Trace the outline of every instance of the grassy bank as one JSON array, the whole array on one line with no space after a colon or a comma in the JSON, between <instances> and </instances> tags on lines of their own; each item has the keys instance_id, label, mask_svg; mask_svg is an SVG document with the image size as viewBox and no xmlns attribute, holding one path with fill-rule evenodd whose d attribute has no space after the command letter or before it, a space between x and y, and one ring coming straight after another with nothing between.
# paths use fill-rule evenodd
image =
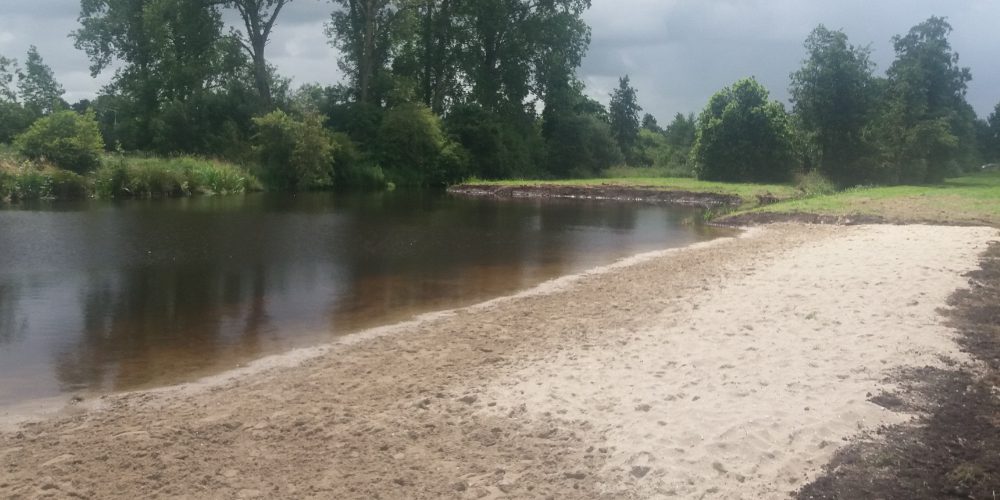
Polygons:
<instances>
[{"instance_id":1,"label":"grassy bank","mask_svg":"<svg viewBox=\"0 0 1000 500\"><path fill-rule=\"evenodd\" d=\"M103 158L100 167L94 171L83 175L59 169L47 164L28 161L10 153L0 151L0 200L11 201L50 199L163 197L187 196L194 194L236 194L263 189L260 182L255 177L236 165L218 161L192 157L152 158L109 155Z\"/></svg>"},{"instance_id":2,"label":"grassy bank","mask_svg":"<svg viewBox=\"0 0 1000 500\"><path fill-rule=\"evenodd\" d=\"M102 163L102 167L92 174L95 196L102 198L137 197L172 197L196 194L238 194L263 189L260 181L239 167L225 162L191 157L160 158L108 157Z\"/></svg>"},{"instance_id":3,"label":"grassy bank","mask_svg":"<svg viewBox=\"0 0 1000 500\"><path fill-rule=\"evenodd\" d=\"M882 218L890 222L908 223L979 224L1000 227L1000 172L988 172L950 179L936 185L855 188L828 195L807 197L754 208L730 215L730 217L743 216L750 214L806 214L837 217L866 216Z\"/></svg>"},{"instance_id":4,"label":"grassy bank","mask_svg":"<svg viewBox=\"0 0 1000 500\"><path fill-rule=\"evenodd\" d=\"M563 180L524 180L482 181L473 179L469 183L498 186L566 186L585 187L612 186L723 194L740 196L744 203L729 213L717 212L717 221L738 220L752 221L756 217L765 221L771 216L815 216L834 219L862 216L867 218L902 223L967 224L1000 226L1000 172L984 172L946 180L940 184L917 186L861 187L826 194L828 190L813 188L818 184L815 179L807 178L795 184L763 184L710 182L687 178L655 177L617 177ZM774 203L760 203L762 198L767 202L778 200Z\"/></svg>"}]
</instances>

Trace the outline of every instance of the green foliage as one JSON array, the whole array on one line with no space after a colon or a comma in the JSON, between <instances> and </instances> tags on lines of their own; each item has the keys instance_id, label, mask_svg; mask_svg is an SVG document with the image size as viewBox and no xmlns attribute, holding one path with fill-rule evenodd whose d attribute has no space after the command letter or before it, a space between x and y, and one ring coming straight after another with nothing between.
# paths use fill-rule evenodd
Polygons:
<instances>
[{"instance_id":1,"label":"green foliage","mask_svg":"<svg viewBox=\"0 0 1000 500\"><path fill-rule=\"evenodd\" d=\"M623 157L607 123L591 115L570 113L562 115L553 116L550 135L547 139L548 157L547 166L551 174L557 177L584 177L596 175L605 169L622 161Z\"/></svg>"},{"instance_id":2,"label":"green foliage","mask_svg":"<svg viewBox=\"0 0 1000 500\"><path fill-rule=\"evenodd\" d=\"M629 76L627 75L619 79L619 87L612 93L608 110L610 121L611 131L620 149L631 162L633 150L638 140L640 127L639 114L642 109L638 103L636 90L631 86Z\"/></svg>"},{"instance_id":3,"label":"green foliage","mask_svg":"<svg viewBox=\"0 0 1000 500\"><path fill-rule=\"evenodd\" d=\"M100 198L137 198L186 196L194 194L240 194L261 189L261 184L255 177L235 165L222 162L192 157L148 158L121 156L109 159L93 174L95 195Z\"/></svg>"},{"instance_id":4,"label":"green foliage","mask_svg":"<svg viewBox=\"0 0 1000 500\"><path fill-rule=\"evenodd\" d=\"M958 66L958 55L953 52L947 38L953 28L942 18L933 17L912 28L907 35L893 37L897 57L888 71L888 92L883 111L876 128L885 159L890 168L889 182L937 182L960 169L963 157L968 157L962 147L974 134L974 116L965 101L966 83L972 79L969 69Z\"/></svg>"},{"instance_id":5,"label":"green foliage","mask_svg":"<svg viewBox=\"0 0 1000 500\"><path fill-rule=\"evenodd\" d=\"M695 123L693 115L688 116L678 113L665 130L655 131L660 127L644 127L639 133L638 141L634 150L632 162L637 165L651 168L664 176L675 177L693 176L694 174L690 160L690 151L695 138Z\"/></svg>"},{"instance_id":6,"label":"green foliage","mask_svg":"<svg viewBox=\"0 0 1000 500\"><path fill-rule=\"evenodd\" d=\"M94 114L90 112L81 115L69 110L56 112L38 120L25 132L15 139L15 146L25 157L35 160L46 160L59 167L79 173L84 173L98 166L99 158L104 146Z\"/></svg>"},{"instance_id":7,"label":"green foliage","mask_svg":"<svg viewBox=\"0 0 1000 500\"><path fill-rule=\"evenodd\" d=\"M541 146L538 132L532 123L519 123L512 119L500 116L477 105L469 104L455 106L444 119L445 130L470 154L470 168L475 176L487 179L496 179L527 176L537 173L536 159Z\"/></svg>"},{"instance_id":8,"label":"green foliage","mask_svg":"<svg viewBox=\"0 0 1000 500\"><path fill-rule=\"evenodd\" d=\"M646 113L643 117L641 125L642 129L662 134L664 130L658 123L656 118L652 114Z\"/></svg>"},{"instance_id":9,"label":"green foliage","mask_svg":"<svg viewBox=\"0 0 1000 500\"><path fill-rule=\"evenodd\" d=\"M12 161L8 159L0 159L0 200L10 202L56 198L65 199L86 197L90 190L88 179L74 173L49 167L41 167L31 161Z\"/></svg>"},{"instance_id":10,"label":"green foliage","mask_svg":"<svg viewBox=\"0 0 1000 500\"><path fill-rule=\"evenodd\" d=\"M996 161L1000 160L1000 102L995 107L993 112L989 116L987 120L987 126L984 131L983 138L983 148L988 161Z\"/></svg>"},{"instance_id":11,"label":"green foliage","mask_svg":"<svg viewBox=\"0 0 1000 500\"><path fill-rule=\"evenodd\" d=\"M305 190L327 188L333 186L335 142L332 134L323 127L321 118L314 114L307 114L299 121L279 110L254 119L258 131L254 138L255 149L258 153L264 179L270 186L282 189Z\"/></svg>"},{"instance_id":12,"label":"green foliage","mask_svg":"<svg viewBox=\"0 0 1000 500\"><path fill-rule=\"evenodd\" d=\"M795 166L793 153L792 132L788 117L780 103L769 100L769 92L754 79L741 80L715 94L699 117L695 141L691 154L698 179L731 182L782 182L788 180Z\"/></svg>"},{"instance_id":13,"label":"green foliage","mask_svg":"<svg viewBox=\"0 0 1000 500\"><path fill-rule=\"evenodd\" d=\"M0 143L8 143L12 141L14 137L28 129L34 120L34 116L27 110L17 102L0 100Z\"/></svg>"},{"instance_id":14,"label":"green foliage","mask_svg":"<svg viewBox=\"0 0 1000 500\"><path fill-rule=\"evenodd\" d=\"M61 97L65 92L62 86L56 81L51 68L44 63L35 46L31 45L28 51L23 72L18 72L18 92L22 105L36 116L47 114L57 109L66 107Z\"/></svg>"},{"instance_id":15,"label":"green foliage","mask_svg":"<svg viewBox=\"0 0 1000 500\"><path fill-rule=\"evenodd\" d=\"M110 68L115 67L114 77L106 90L114 102L96 106L103 122L107 120L108 141L129 150L156 151L164 155L179 152L196 152L216 154L221 142L232 139L245 140L252 124L249 118L258 113L252 73L236 37L224 35L219 2L206 2L202 0L81 0L80 28L72 34L77 48L85 51L92 61L91 72L95 76Z\"/></svg>"},{"instance_id":16,"label":"green foliage","mask_svg":"<svg viewBox=\"0 0 1000 500\"><path fill-rule=\"evenodd\" d=\"M389 180L397 185L445 185L460 181L467 175L468 155L461 147L454 144L444 135L440 119L433 114L429 108L415 104L405 104L389 110L383 119L379 135L378 158Z\"/></svg>"},{"instance_id":17,"label":"green foliage","mask_svg":"<svg viewBox=\"0 0 1000 500\"><path fill-rule=\"evenodd\" d=\"M333 133L334 149L335 179L334 184L339 188L372 189L380 189L387 186L387 180L381 168L370 161L362 154L357 145L347 134L341 133Z\"/></svg>"},{"instance_id":18,"label":"green foliage","mask_svg":"<svg viewBox=\"0 0 1000 500\"><path fill-rule=\"evenodd\" d=\"M842 185L852 185L872 181L875 173L865 159L873 155L873 147L866 140L865 129L869 124L876 97L876 88L869 48L850 45L843 31L832 31L820 24L805 41L808 56L801 68L792 74L791 93L795 113L808 145L802 146L817 152L819 169L827 176Z\"/></svg>"},{"instance_id":19,"label":"green foliage","mask_svg":"<svg viewBox=\"0 0 1000 500\"><path fill-rule=\"evenodd\" d=\"M0 55L0 102L16 102L17 96L12 86L16 75L18 71L17 66L17 61Z\"/></svg>"}]
</instances>

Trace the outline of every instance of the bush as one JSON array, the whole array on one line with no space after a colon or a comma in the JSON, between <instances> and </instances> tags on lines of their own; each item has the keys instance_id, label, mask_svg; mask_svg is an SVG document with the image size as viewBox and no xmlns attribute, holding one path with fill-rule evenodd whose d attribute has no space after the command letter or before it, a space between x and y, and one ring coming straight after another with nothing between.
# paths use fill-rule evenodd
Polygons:
<instances>
[{"instance_id":1,"label":"bush","mask_svg":"<svg viewBox=\"0 0 1000 500\"><path fill-rule=\"evenodd\" d=\"M280 189L304 190L328 188L333 186L334 176L335 143L332 134L323 127L322 120L317 114L306 114L302 120L297 120L279 110L253 120L259 130L254 138L255 146L263 171L264 180L270 185Z\"/></svg>"},{"instance_id":2,"label":"bush","mask_svg":"<svg viewBox=\"0 0 1000 500\"><path fill-rule=\"evenodd\" d=\"M338 132L333 134L333 138L335 146L334 155L334 163L337 167L335 171L335 184L338 188L347 187L363 189L380 189L386 187L387 183L384 173L380 167L368 161L358 148L357 144L346 134Z\"/></svg>"},{"instance_id":3,"label":"bush","mask_svg":"<svg viewBox=\"0 0 1000 500\"><path fill-rule=\"evenodd\" d=\"M99 166L100 156L104 146L94 113L90 111L82 115L72 111L59 111L38 120L26 131L15 138L15 146L25 157L35 160L46 160L58 167L79 173L85 173Z\"/></svg>"},{"instance_id":4,"label":"bush","mask_svg":"<svg viewBox=\"0 0 1000 500\"><path fill-rule=\"evenodd\" d=\"M795 167L793 133L788 117L780 103L769 100L769 92L753 78L739 81L715 94L698 119L695 143L691 153L697 177L704 180L735 182L783 182L789 180Z\"/></svg>"},{"instance_id":5,"label":"bush","mask_svg":"<svg viewBox=\"0 0 1000 500\"><path fill-rule=\"evenodd\" d=\"M429 108L414 104L406 104L395 107L386 113L379 132L379 159L390 181L399 185L444 185L461 181L466 175L468 165L467 155L461 147L448 140L443 133L440 119L432 113Z\"/></svg>"},{"instance_id":6,"label":"bush","mask_svg":"<svg viewBox=\"0 0 1000 500\"><path fill-rule=\"evenodd\" d=\"M591 177L610 167L623 161L623 156L608 124L600 119L590 114L571 112L551 114L545 127L548 131L547 143L548 151L547 167L552 175L558 178L575 177Z\"/></svg>"},{"instance_id":7,"label":"bush","mask_svg":"<svg viewBox=\"0 0 1000 500\"><path fill-rule=\"evenodd\" d=\"M11 102L0 100L0 143L8 143L13 140L16 136L27 130L30 126L34 117L32 113L16 102Z\"/></svg>"},{"instance_id":8,"label":"bush","mask_svg":"<svg viewBox=\"0 0 1000 500\"><path fill-rule=\"evenodd\" d=\"M469 153L470 173L480 178L489 179L500 179L538 176L537 159L543 156L543 147L539 133L536 127L529 123L519 125L509 118L490 112L475 104L461 104L452 108L444 119L444 125L447 133Z\"/></svg>"}]
</instances>

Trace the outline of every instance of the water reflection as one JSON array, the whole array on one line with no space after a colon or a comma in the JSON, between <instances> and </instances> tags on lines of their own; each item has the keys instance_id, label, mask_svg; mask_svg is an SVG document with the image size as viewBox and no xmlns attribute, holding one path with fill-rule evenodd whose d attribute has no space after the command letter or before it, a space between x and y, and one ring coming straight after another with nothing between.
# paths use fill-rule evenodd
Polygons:
<instances>
[{"instance_id":1,"label":"water reflection","mask_svg":"<svg viewBox=\"0 0 1000 500\"><path fill-rule=\"evenodd\" d=\"M107 203L94 202L20 206L0 211L0 405L68 392L120 390L190 379L271 353L324 341L332 336L404 318L416 313L473 303L641 251L687 244L718 235L715 230L680 223L693 212L630 204L569 201L502 201L452 198L436 192L357 195L274 195Z\"/></svg>"}]
</instances>

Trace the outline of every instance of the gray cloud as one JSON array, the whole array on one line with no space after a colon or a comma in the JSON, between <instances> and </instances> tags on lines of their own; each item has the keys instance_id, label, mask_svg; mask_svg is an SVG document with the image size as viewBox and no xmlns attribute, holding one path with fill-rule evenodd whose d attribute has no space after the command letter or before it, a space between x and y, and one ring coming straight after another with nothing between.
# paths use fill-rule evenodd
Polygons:
<instances>
[{"instance_id":1,"label":"gray cloud","mask_svg":"<svg viewBox=\"0 0 1000 500\"><path fill-rule=\"evenodd\" d=\"M665 122L676 112L698 112L715 91L744 76L756 76L780 100L787 101L788 76L804 58L803 40L818 23L845 30L855 44L871 44L880 73L886 69L894 57L890 39L932 15L947 16L955 29L951 41L963 64L972 68L974 78L969 87L968 99L982 117L989 113L1000 98L1000 56L1000 30L995 30L995 21L1000 18L1000 3L993 0L837 0L593 0L593 8L585 15L594 32L590 51L579 73L592 96L605 103L619 76L628 73L639 91L641 106ZM0 0L0 54L21 59L30 44L35 44L67 90L67 100L93 96L110 76L90 79L86 55L75 49L67 34L77 28L78 0ZM343 78L337 66L337 51L329 46L322 29L333 7L327 0L296 0L282 12L268 51L272 62L296 84L315 82L331 84Z\"/></svg>"},{"instance_id":2,"label":"gray cloud","mask_svg":"<svg viewBox=\"0 0 1000 500\"><path fill-rule=\"evenodd\" d=\"M699 2L688 0L596 0L586 17L594 32L590 52L580 72L592 96L605 103L619 76L629 73L639 93L641 106L665 122L676 112L698 112L716 90L746 76L756 76L778 100L787 101L789 76L806 56L801 44L812 29L821 23L831 28L844 30L856 45L871 45L880 74L894 59L891 38L933 15L948 17L955 30L950 39L953 47L960 55L962 65L972 67L974 79L969 86L968 99L982 117L989 113L1000 98L1000 68L994 63L1000 55L1000 32L993 27L1000 14L1000 3L988 0L897 0L874 2L866 0L718 0Z\"/></svg>"}]
</instances>

